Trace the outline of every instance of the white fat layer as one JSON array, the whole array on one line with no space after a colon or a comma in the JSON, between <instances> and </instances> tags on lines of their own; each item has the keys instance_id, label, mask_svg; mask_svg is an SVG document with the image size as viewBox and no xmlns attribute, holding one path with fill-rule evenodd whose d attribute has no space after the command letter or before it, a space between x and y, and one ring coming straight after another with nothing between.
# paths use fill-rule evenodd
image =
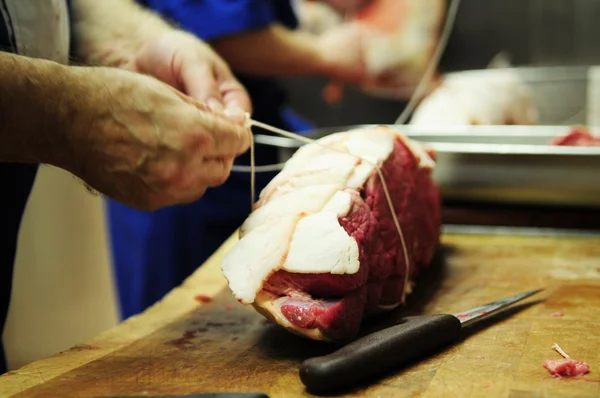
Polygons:
<instances>
[{"instance_id":1,"label":"white fat layer","mask_svg":"<svg viewBox=\"0 0 600 398\"><path fill-rule=\"evenodd\" d=\"M364 134L346 142L345 146L348 150L350 154L365 160L368 162L376 165L389 156L393 150L394 136L387 134Z\"/></svg>"},{"instance_id":2,"label":"white fat layer","mask_svg":"<svg viewBox=\"0 0 600 398\"><path fill-rule=\"evenodd\" d=\"M358 245L355 239L348 235L339 222L338 218L348 213L352 203L350 193L338 191L319 213L303 218L297 223L288 254L282 268L288 272L303 273L353 274L359 271L359 252Z\"/></svg>"},{"instance_id":3,"label":"white fat layer","mask_svg":"<svg viewBox=\"0 0 600 398\"><path fill-rule=\"evenodd\" d=\"M257 209L248 217L241 230L240 240L224 258L221 266L233 293L242 303L252 303L270 275L280 269L296 273L355 274L359 269L359 251L357 243L341 226L338 219L348 214L352 205L352 196L345 189L356 189L362 187L366 180L376 172L374 164L380 166L392 153L395 139L402 139L416 156L422 160L430 159L426 152L416 143L412 144L398 132L388 128L370 127L330 135L317 141L323 145L334 145L337 149L347 153L336 152L315 143L304 146L298 150L284 168L263 191ZM366 160L360 163L357 156Z\"/></svg>"},{"instance_id":4,"label":"white fat layer","mask_svg":"<svg viewBox=\"0 0 600 398\"><path fill-rule=\"evenodd\" d=\"M257 293L261 290L263 284L271 274L280 268L289 246L297 219L293 216L287 216L266 222L247 233L224 257L221 267L225 277L228 281L231 289L237 299L248 304L253 302Z\"/></svg>"},{"instance_id":5,"label":"white fat layer","mask_svg":"<svg viewBox=\"0 0 600 398\"><path fill-rule=\"evenodd\" d=\"M423 146L419 143L413 140L408 139L404 139L405 143L413 155L417 158L418 162L418 167L421 168L433 169L435 166L435 162L429 155Z\"/></svg>"},{"instance_id":6,"label":"white fat layer","mask_svg":"<svg viewBox=\"0 0 600 398\"><path fill-rule=\"evenodd\" d=\"M394 140L394 136L388 133L375 133L371 131L365 131L362 135L357 134L353 139L347 141L345 146L350 154L357 156L365 160L355 167L353 172L347 182L347 187L356 188L360 188L376 170L375 165L380 166L383 161L389 157L393 150Z\"/></svg>"},{"instance_id":7,"label":"white fat layer","mask_svg":"<svg viewBox=\"0 0 600 398\"><path fill-rule=\"evenodd\" d=\"M363 186L366 182L376 170L371 164L366 163L362 163L355 168L347 183L347 187L355 188L359 188Z\"/></svg>"},{"instance_id":8,"label":"white fat layer","mask_svg":"<svg viewBox=\"0 0 600 398\"><path fill-rule=\"evenodd\" d=\"M353 171L358 159L348 154L331 152L317 156L303 164L299 164L287 170L283 171L270 182L265 188L261 194L261 198L264 202L260 203L261 206L275 197L306 186L323 185L335 184L341 189Z\"/></svg>"},{"instance_id":9,"label":"white fat layer","mask_svg":"<svg viewBox=\"0 0 600 398\"><path fill-rule=\"evenodd\" d=\"M334 212L337 217L342 217L348 215L352 206L352 197L349 192L341 191L337 191L323 207L321 211L324 212Z\"/></svg>"},{"instance_id":10,"label":"white fat layer","mask_svg":"<svg viewBox=\"0 0 600 398\"><path fill-rule=\"evenodd\" d=\"M307 186L295 189L275 197L270 200L250 214L240 229L240 236L243 236L250 231L271 220L286 216L294 216L298 218L304 215L309 215L320 211L330 198L334 195L338 188L338 184L325 184L323 185Z\"/></svg>"}]
</instances>

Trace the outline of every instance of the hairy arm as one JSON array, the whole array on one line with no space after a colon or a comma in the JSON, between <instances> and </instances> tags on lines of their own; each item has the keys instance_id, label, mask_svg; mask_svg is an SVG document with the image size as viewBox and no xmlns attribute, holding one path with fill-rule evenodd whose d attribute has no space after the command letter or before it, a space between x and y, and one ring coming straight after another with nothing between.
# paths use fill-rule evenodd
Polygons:
<instances>
[{"instance_id":1,"label":"hairy arm","mask_svg":"<svg viewBox=\"0 0 600 398\"><path fill-rule=\"evenodd\" d=\"M211 42L214 49L228 62L232 69L244 73L268 76L286 76L316 74L326 75L328 71L328 62L318 45L316 37L306 32L292 31L278 24L273 24L265 28L219 38Z\"/></svg>"},{"instance_id":2,"label":"hairy arm","mask_svg":"<svg viewBox=\"0 0 600 398\"><path fill-rule=\"evenodd\" d=\"M61 65L55 62L0 52L0 108L2 115L0 126L0 161L31 163L48 163L63 167L71 155L68 142L68 132L74 129L74 104L95 100L96 95L80 95L85 78L76 68ZM145 39L173 29L159 18L137 6L132 0L74 0L74 28L77 39L77 54L84 62L112 66L124 66L133 58L132 54L142 45Z\"/></svg>"},{"instance_id":3,"label":"hairy arm","mask_svg":"<svg viewBox=\"0 0 600 398\"><path fill-rule=\"evenodd\" d=\"M72 23L76 57L86 64L99 65L131 69L136 54L145 43L173 30L173 28L159 17L150 11L142 7L132 0L73 0L73 18Z\"/></svg>"},{"instance_id":4,"label":"hairy arm","mask_svg":"<svg viewBox=\"0 0 600 398\"><path fill-rule=\"evenodd\" d=\"M2 110L2 120L0 124L0 161L27 163L61 163L62 159L69 156L67 146L62 141L66 138L60 135L64 128L65 115L69 112L64 100L71 95L70 85L66 81L74 81L69 68L54 62L36 59L3 52L0 52L0 110Z\"/></svg>"}]
</instances>

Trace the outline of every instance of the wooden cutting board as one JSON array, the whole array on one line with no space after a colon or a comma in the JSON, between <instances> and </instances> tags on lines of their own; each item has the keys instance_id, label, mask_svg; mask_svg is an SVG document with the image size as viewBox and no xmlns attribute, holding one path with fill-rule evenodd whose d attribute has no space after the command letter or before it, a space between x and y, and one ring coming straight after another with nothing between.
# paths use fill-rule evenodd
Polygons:
<instances>
[{"instance_id":1,"label":"wooden cutting board","mask_svg":"<svg viewBox=\"0 0 600 398\"><path fill-rule=\"evenodd\" d=\"M401 397L599 397L600 391L600 237L556 237L488 236L446 234L437 261L418 282L417 290L411 298L409 308L379 321L386 322L403 314L456 312L529 289L545 287L544 302L528 307L471 335L461 343L420 362L401 368L381 379L350 392L344 396ZM0 395L24 397L102 397L134 395L186 394L218 391L263 392L272 397L308 397L298 377L298 366L302 359L327 352L332 348L326 344L301 339L267 324L261 316L233 300L219 269L220 259L236 240L232 237L212 258L181 286L149 310L71 350L32 364L0 377ZM542 366L543 360L560 358L550 347L556 341L573 357L591 364L591 374L575 379L554 380ZM552 316L557 310L565 314L561 317Z\"/></svg>"}]
</instances>

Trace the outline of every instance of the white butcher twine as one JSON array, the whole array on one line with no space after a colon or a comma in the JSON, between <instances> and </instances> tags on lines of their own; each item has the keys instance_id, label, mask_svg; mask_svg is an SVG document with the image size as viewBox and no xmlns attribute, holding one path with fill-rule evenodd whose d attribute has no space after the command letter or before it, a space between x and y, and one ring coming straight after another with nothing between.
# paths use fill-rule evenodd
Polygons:
<instances>
[{"instance_id":1,"label":"white butcher twine","mask_svg":"<svg viewBox=\"0 0 600 398\"><path fill-rule=\"evenodd\" d=\"M408 255L408 249L404 237L402 229L399 223L391 197L389 193L385 179L379 166L370 160L361 157L324 144L316 140L312 139L260 122L251 119L249 114L246 112L246 122L249 127L253 125L286 137L321 146L321 147L352 156L365 163L372 165L376 170L382 185L387 202L396 228L400 238L406 265L406 273L404 281L404 285L402 299L403 304L410 287L408 282L410 271L410 261ZM251 142L250 150L251 196L251 201L252 209L254 206L255 191L254 178L255 174L254 147Z\"/></svg>"}]
</instances>

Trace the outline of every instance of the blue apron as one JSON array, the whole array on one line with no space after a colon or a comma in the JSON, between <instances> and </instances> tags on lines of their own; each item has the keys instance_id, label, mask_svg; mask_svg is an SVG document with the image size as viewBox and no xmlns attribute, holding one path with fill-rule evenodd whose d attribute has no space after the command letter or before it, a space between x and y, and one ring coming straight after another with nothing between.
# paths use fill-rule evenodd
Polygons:
<instances>
[{"instance_id":1,"label":"blue apron","mask_svg":"<svg viewBox=\"0 0 600 398\"><path fill-rule=\"evenodd\" d=\"M195 203L164 208L154 212L138 211L108 199L107 205L113 261L122 317L127 318L142 311L153 304L178 285L202 264L243 222L250 211L250 179L248 173L232 172L230 178L220 187L208 189L204 196ZM297 23L290 2L282 0L209 0L146 0L141 2L204 40L208 40L228 34L264 27L275 21L294 29ZM285 95L274 79L236 75L248 91L253 104L253 117L257 120L288 130L299 132L308 130L313 127L284 107ZM256 165L278 163L277 148L256 145ZM268 183L275 173L258 173L256 177L257 194ZM249 152L237 158L235 164L249 165ZM271 134L265 131L253 128L254 133Z\"/></svg>"},{"instance_id":2,"label":"blue apron","mask_svg":"<svg viewBox=\"0 0 600 398\"><path fill-rule=\"evenodd\" d=\"M68 9L69 0L47 0L43 2L36 0L0 0L0 51L15 53L31 57L48 59L67 64L68 60L70 42L69 38ZM7 372L3 345L1 337L6 320L12 289L13 272L19 228L38 168L37 164L0 163L0 179L3 189L0 199L0 262L0 374Z\"/></svg>"}]
</instances>

